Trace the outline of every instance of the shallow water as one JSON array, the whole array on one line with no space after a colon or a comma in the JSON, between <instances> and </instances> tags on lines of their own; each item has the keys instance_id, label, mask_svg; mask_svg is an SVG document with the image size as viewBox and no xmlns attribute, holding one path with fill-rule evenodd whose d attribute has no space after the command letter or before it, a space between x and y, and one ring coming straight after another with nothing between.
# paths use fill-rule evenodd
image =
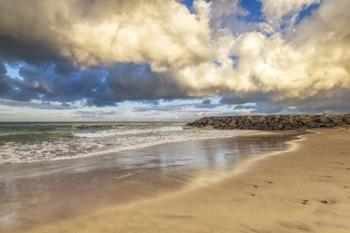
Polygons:
<instances>
[{"instance_id":1,"label":"shallow water","mask_svg":"<svg viewBox=\"0 0 350 233\"><path fill-rule=\"evenodd\" d=\"M283 150L287 148L286 141L290 140L293 136L256 136L215 139L195 140L184 142L169 143L145 148L124 151L75 159L32 163L17 163L0 165L0 225L3 231L18 227L34 227L38 224L45 222L68 218L75 215L88 213L93 209L97 209L103 206L123 204L143 198L155 196L184 187L203 173L213 176L219 175L233 171L242 161L260 156L266 152Z\"/></svg>"},{"instance_id":2,"label":"shallow water","mask_svg":"<svg viewBox=\"0 0 350 233\"><path fill-rule=\"evenodd\" d=\"M0 123L0 163L9 163L30 162L47 161L85 157L93 155L102 154L130 149L140 148L164 143L222 137L231 137L237 135L247 134L250 131L237 131L233 130L229 131L188 129L183 129L184 124L180 123L84 123Z\"/></svg>"}]
</instances>

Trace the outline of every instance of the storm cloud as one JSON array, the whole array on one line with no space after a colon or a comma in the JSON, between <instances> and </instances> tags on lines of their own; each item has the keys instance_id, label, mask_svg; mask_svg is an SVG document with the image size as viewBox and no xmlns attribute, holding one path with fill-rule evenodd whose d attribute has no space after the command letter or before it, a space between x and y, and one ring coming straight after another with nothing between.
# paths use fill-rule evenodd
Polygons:
<instances>
[{"instance_id":1,"label":"storm cloud","mask_svg":"<svg viewBox=\"0 0 350 233\"><path fill-rule=\"evenodd\" d=\"M180 1L148 0L96 0L92 1L78 0L47 1L35 0L0 0L0 98L26 102L34 100L59 102L68 106L70 102L79 101L88 106L116 106L120 102L128 100L144 100L199 98L207 99L217 96L222 96L220 104L243 105L247 103L257 103L256 111L262 112L297 111L342 111L349 108L350 70L350 2L341 0L309 0L287 1L260 0L261 8L259 17L249 17L252 13L242 5L242 1L231 1L227 0L213 1L195 0L190 10ZM20 77L13 77L6 68L5 64L17 67ZM198 108L205 106L216 107L208 101L204 101ZM314 6L314 11L304 14L310 6Z\"/></svg>"},{"instance_id":2,"label":"storm cloud","mask_svg":"<svg viewBox=\"0 0 350 233\"><path fill-rule=\"evenodd\" d=\"M28 101L38 99L67 103L79 100L83 100L85 105L90 106L103 106L114 105L118 102L129 100L173 99L186 96L186 94L180 89L169 79L153 72L148 64L121 63L111 67L98 67L82 70L78 69L74 69L64 75L54 64L39 66L25 64L19 69L20 79L14 79L1 73L0 86L1 90L0 97L6 98L19 101Z\"/></svg>"}]
</instances>

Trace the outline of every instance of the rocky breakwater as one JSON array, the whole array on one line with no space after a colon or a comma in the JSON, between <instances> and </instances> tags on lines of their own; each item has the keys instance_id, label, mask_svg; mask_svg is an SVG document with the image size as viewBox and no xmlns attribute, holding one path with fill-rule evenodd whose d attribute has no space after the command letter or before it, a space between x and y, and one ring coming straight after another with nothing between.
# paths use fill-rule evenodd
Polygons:
<instances>
[{"instance_id":1,"label":"rocky breakwater","mask_svg":"<svg viewBox=\"0 0 350 233\"><path fill-rule=\"evenodd\" d=\"M264 130L291 130L300 129L323 128L328 128L339 127L343 126L350 125L350 114L342 115L332 115L325 114L321 115L252 115L236 116L214 117L205 117L195 121L186 125L189 127L194 127L199 128L210 127L216 129L241 129Z\"/></svg>"}]
</instances>

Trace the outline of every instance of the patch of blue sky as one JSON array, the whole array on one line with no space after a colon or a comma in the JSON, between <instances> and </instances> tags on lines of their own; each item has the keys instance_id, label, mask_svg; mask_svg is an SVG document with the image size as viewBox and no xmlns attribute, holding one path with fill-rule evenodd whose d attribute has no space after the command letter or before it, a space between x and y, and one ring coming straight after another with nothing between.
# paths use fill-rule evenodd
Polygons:
<instances>
[{"instance_id":1,"label":"patch of blue sky","mask_svg":"<svg viewBox=\"0 0 350 233\"><path fill-rule=\"evenodd\" d=\"M7 75L12 78L15 79L23 80L23 78L20 74L20 68L24 65L20 63L11 64L7 63L5 63L6 71L7 71Z\"/></svg>"},{"instance_id":2,"label":"patch of blue sky","mask_svg":"<svg viewBox=\"0 0 350 233\"><path fill-rule=\"evenodd\" d=\"M243 16L243 19L249 22L260 22L264 21L264 18L262 12L262 2L259 0L241 0L240 3L242 8L249 12L248 13L247 15Z\"/></svg>"},{"instance_id":3,"label":"patch of blue sky","mask_svg":"<svg viewBox=\"0 0 350 233\"><path fill-rule=\"evenodd\" d=\"M296 19L296 24L295 22L296 26L298 24L304 19L313 15L318 9L322 3L322 1L320 1L320 2L312 4L306 7L302 10L299 13Z\"/></svg>"},{"instance_id":4,"label":"patch of blue sky","mask_svg":"<svg viewBox=\"0 0 350 233\"><path fill-rule=\"evenodd\" d=\"M181 0L182 4L183 4L188 8L190 12L193 12L193 4L194 0Z\"/></svg>"}]
</instances>

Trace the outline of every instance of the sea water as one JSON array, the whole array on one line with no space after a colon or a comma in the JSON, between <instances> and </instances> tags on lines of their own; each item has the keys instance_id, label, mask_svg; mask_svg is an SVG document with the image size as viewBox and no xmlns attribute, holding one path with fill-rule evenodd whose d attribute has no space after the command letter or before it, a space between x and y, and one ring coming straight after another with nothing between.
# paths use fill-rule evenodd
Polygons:
<instances>
[{"instance_id":1,"label":"sea water","mask_svg":"<svg viewBox=\"0 0 350 233\"><path fill-rule=\"evenodd\" d=\"M185 129L183 123L139 123L107 122L103 123L85 122L77 122L73 123L0 123L0 163L10 163L27 162L44 161L79 158L88 156L139 148L173 142L215 138L221 138L230 137L238 135L248 134L249 131L206 130L194 129Z\"/></svg>"}]
</instances>

